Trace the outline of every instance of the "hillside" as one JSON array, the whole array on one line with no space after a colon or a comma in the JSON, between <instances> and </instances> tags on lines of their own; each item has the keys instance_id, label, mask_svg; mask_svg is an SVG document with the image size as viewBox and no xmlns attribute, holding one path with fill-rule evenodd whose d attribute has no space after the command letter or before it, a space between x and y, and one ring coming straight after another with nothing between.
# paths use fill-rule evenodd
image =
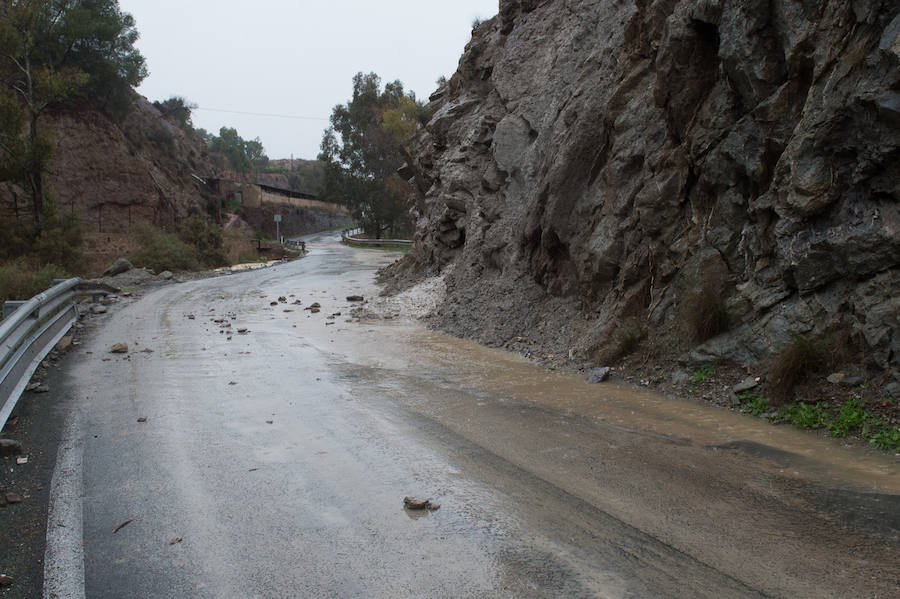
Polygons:
<instances>
[{"instance_id":1,"label":"hillside","mask_svg":"<svg viewBox=\"0 0 900 599\"><path fill-rule=\"evenodd\" d=\"M416 159L406 174L418 176L416 245L410 255L389 273L399 287L440 273L448 293L432 320L441 329L557 362L610 366L634 351L644 361L668 357L689 365L712 361L755 367L802 338L820 341L834 360L857 363L883 385L897 375L900 346L900 16L895 3L874 0L809 2L791 0L714 2L662 1L568 3L501 0L499 16L477 27L450 81L430 98L433 117L416 138Z\"/></svg>"}]
</instances>

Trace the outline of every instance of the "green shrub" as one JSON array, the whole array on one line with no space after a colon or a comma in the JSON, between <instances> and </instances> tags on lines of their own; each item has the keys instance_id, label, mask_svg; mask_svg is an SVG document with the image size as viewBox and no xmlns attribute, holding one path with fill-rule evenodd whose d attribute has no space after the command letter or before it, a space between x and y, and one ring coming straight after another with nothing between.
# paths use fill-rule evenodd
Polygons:
<instances>
[{"instance_id":1,"label":"green shrub","mask_svg":"<svg viewBox=\"0 0 900 599\"><path fill-rule=\"evenodd\" d=\"M710 379L715 375L715 369L713 365L705 365L698 370L693 376L690 381L689 393L693 393L695 391L696 387Z\"/></svg>"},{"instance_id":2,"label":"green shrub","mask_svg":"<svg viewBox=\"0 0 900 599\"><path fill-rule=\"evenodd\" d=\"M874 448L900 452L900 428L894 427L884 420L880 420L876 431L871 434L869 440L870 445Z\"/></svg>"},{"instance_id":3,"label":"green shrub","mask_svg":"<svg viewBox=\"0 0 900 599\"><path fill-rule=\"evenodd\" d=\"M795 386L813 373L821 369L825 363L824 354L819 344L807 337L797 337L774 356L768 375L768 385L769 395L780 404L793 400Z\"/></svg>"},{"instance_id":4,"label":"green shrub","mask_svg":"<svg viewBox=\"0 0 900 599\"><path fill-rule=\"evenodd\" d=\"M740 395L739 398L746 407L746 411L757 417L762 415L768 410L768 400L763 396L756 393L747 392Z\"/></svg>"},{"instance_id":5,"label":"green shrub","mask_svg":"<svg viewBox=\"0 0 900 599\"><path fill-rule=\"evenodd\" d=\"M859 399L856 398L844 404L836 416L828 423L826 427L830 436L835 437L846 437L851 431L862 427L866 422L868 415L860 403Z\"/></svg>"},{"instance_id":6,"label":"green shrub","mask_svg":"<svg viewBox=\"0 0 900 599\"><path fill-rule=\"evenodd\" d=\"M184 219L177 227L177 235L180 240L196 248L198 261L205 267L215 267L228 265L227 253L223 246L223 231L221 227L211 223L203 217L195 214Z\"/></svg>"},{"instance_id":7,"label":"green shrub","mask_svg":"<svg viewBox=\"0 0 900 599\"><path fill-rule=\"evenodd\" d=\"M790 408L788 412L790 421L799 428L808 429L817 429L822 427L826 421L826 416L819 404L808 404L801 402Z\"/></svg>"},{"instance_id":8,"label":"green shrub","mask_svg":"<svg viewBox=\"0 0 900 599\"><path fill-rule=\"evenodd\" d=\"M32 252L41 264L58 264L72 270L77 270L81 263L82 255L81 248L83 239L81 225L75 217L69 216L60 217L54 212L49 212L40 224L37 235L32 244Z\"/></svg>"},{"instance_id":9,"label":"green shrub","mask_svg":"<svg viewBox=\"0 0 900 599\"><path fill-rule=\"evenodd\" d=\"M138 223L132 230L140 247L129 258L135 266L146 267L158 272L165 270L197 270L201 264L198 250L180 239L176 235L164 232L146 223Z\"/></svg>"},{"instance_id":10,"label":"green shrub","mask_svg":"<svg viewBox=\"0 0 900 599\"><path fill-rule=\"evenodd\" d=\"M26 300L48 289L54 279L66 278L66 271L60 267L51 264L38 269L26 259L20 258L0 265L0 303L10 300Z\"/></svg>"}]
</instances>

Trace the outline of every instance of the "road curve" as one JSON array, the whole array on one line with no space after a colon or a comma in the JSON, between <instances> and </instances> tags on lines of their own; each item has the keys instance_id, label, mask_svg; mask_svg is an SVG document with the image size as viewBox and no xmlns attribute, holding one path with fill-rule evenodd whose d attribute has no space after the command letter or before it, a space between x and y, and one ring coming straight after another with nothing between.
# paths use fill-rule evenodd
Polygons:
<instances>
[{"instance_id":1,"label":"road curve","mask_svg":"<svg viewBox=\"0 0 900 599\"><path fill-rule=\"evenodd\" d=\"M298 261L258 271L162 287L113 312L80 347L65 386L77 403L78 447L82 448L84 575L86 595L90 598L464 597L888 597L897 589L900 578L900 480L896 461L874 454L850 459L833 444L710 408L667 400L613 385L587 385L579 378L541 370L519 357L444 337L405 319L353 319L348 294L374 295L373 272L396 255L342 247L331 234L309 240L310 255ZM441 503L437 511L408 511L402 503L406 495ZM129 344L129 354L108 353L119 341ZM304 309L315 302L322 306L318 314Z\"/></svg>"}]
</instances>

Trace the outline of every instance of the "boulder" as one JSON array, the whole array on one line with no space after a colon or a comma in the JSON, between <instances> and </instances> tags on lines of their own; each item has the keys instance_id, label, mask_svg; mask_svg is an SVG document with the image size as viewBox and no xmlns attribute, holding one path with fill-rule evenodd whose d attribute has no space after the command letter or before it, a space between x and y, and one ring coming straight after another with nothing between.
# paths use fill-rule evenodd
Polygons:
<instances>
[{"instance_id":1,"label":"boulder","mask_svg":"<svg viewBox=\"0 0 900 599\"><path fill-rule=\"evenodd\" d=\"M102 273L104 277L114 276L128 271L135 267L125 258L119 258Z\"/></svg>"}]
</instances>

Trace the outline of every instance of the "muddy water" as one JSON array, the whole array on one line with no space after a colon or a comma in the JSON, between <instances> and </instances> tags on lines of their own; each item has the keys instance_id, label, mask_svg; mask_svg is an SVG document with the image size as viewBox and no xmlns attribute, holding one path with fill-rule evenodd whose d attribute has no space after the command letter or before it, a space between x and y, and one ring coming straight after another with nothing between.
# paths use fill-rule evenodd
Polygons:
<instances>
[{"instance_id":1,"label":"muddy water","mask_svg":"<svg viewBox=\"0 0 900 599\"><path fill-rule=\"evenodd\" d=\"M370 330L368 335L359 337L356 358L377 368L429 372L461 387L615 425L627 431L652 432L664 437L724 450L735 449L769 460L791 475L813 478L827 484L848 485L870 491L900 493L900 459L892 454L842 445L840 440L827 438L824 432L803 431L787 426L774 426L760 419L688 399L677 399L617 383L587 384L583 375L550 371L535 365L524 357L429 331L412 322ZM383 340L398 333L403 341L387 348Z\"/></svg>"}]
</instances>

